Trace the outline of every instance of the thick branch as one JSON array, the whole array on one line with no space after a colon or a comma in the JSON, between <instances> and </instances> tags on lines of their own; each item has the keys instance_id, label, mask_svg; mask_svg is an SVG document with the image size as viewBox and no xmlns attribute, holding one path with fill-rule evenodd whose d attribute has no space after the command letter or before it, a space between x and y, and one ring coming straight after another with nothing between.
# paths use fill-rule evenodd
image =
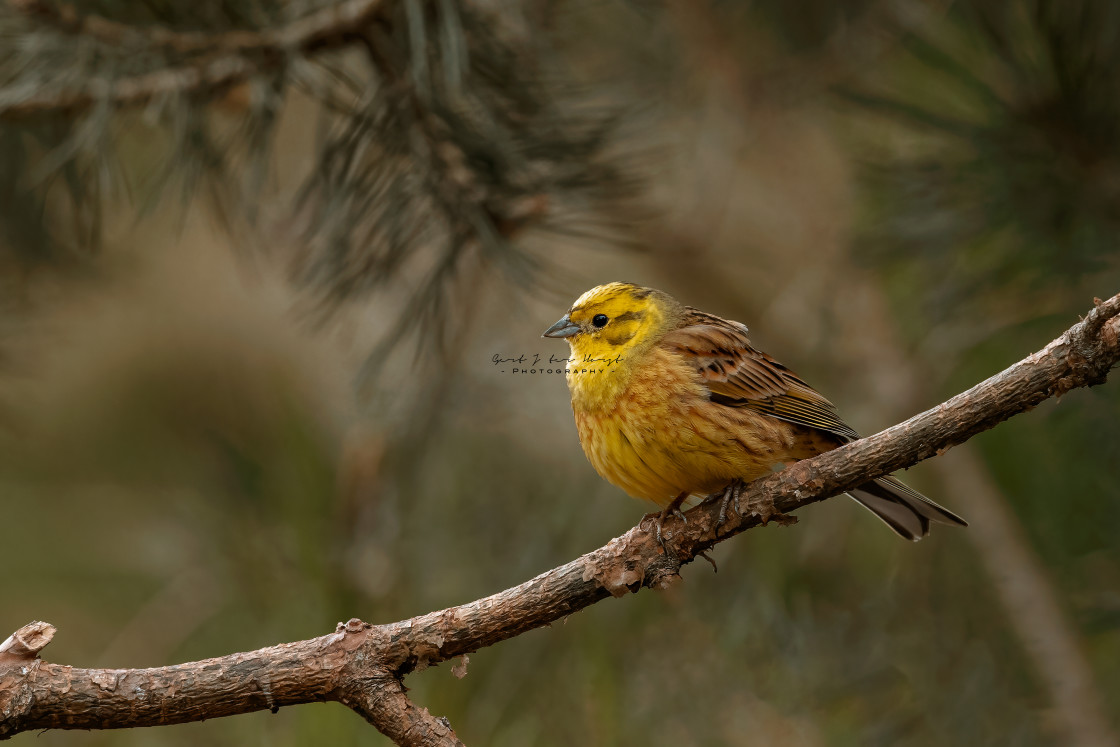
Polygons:
<instances>
[{"instance_id":1,"label":"thick branch","mask_svg":"<svg viewBox=\"0 0 1120 747\"><path fill-rule=\"evenodd\" d=\"M327 636L178 665L151 669L84 669L44 662L31 655L11 660L0 658L0 740L31 728L101 729L159 725L190 722L310 702L333 700L347 703L388 736L403 745L459 745L451 726L408 701L396 673L383 667L380 659L356 653L369 648L369 625L353 619ZM18 638L32 627L47 624L31 622L11 638Z\"/></svg>"},{"instance_id":2,"label":"thick branch","mask_svg":"<svg viewBox=\"0 0 1120 747\"><path fill-rule=\"evenodd\" d=\"M49 112L80 111L106 100L116 105L136 105L164 95L202 92L215 93L241 82L296 53L305 54L353 40L382 10L383 0L343 0L276 29L257 31L207 32L178 32L156 27L138 28L94 16L78 16L72 8L56 6L43 0L8 0L11 7L33 18L49 22L67 32L90 36L115 46L140 41L150 47L164 48L178 53L217 52L208 61L172 67L145 74L113 80L99 79L81 87L49 89L26 95L0 91L0 118L18 118Z\"/></svg>"},{"instance_id":3,"label":"thick branch","mask_svg":"<svg viewBox=\"0 0 1120 747\"><path fill-rule=\"evenodd\" d=\"M337 700L355 709L398 743L413 745L458 744L448 725L407 701L399 680L404 674L472 652L560 619L610 595L621 596L645 586L660 588L676 579L679 568L716 543L767 520L933 456L1006 419L1074 388L1102 383L1120 357L1120 299L1119 294L1094 308L1083 320L1040 351L952 399L880 433L802 462L749 485L742 495L752 513L732 516L715 532L718 506L704 504L689 511L687 525L674 518L665 523L666 554L651 533L638 526L589 554L490 597L396 623L372 626L353 620L324 637L170 667L136 670L87 670L25 659L20 665L0 661L0 739L33 728L116 728L185 722L314 701Z\"/></svg>"}]
</instances>

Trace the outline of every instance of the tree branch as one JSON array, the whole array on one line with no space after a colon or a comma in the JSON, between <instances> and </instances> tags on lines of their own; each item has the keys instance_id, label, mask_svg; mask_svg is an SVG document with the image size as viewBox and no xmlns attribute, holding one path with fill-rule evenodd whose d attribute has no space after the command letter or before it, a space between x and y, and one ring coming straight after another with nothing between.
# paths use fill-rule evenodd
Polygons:
<instances>
[{"instance_id":1,"label":"tree branch","mask_svg":"<svg viewBox=\"0 0 1120 747\"><path fill-rule=\"evenodd\" d=\"M0 646L0 666L18 664L26 664L34 661L40 652L52 639L56 631L55 626L39 621L34 621L24 626L6 639Z\"/></svg>"},{"instance_id":2,"label":"tree branch","mask_svg":"<svg viewBox=\"0 0 1120 747\"><path fill-rule=\"evenodd\" d=\"M219 53L205 62L170 67L150 73L113 80L96 79L83 86L40 91L26 96L0 90L0 118L19 118L50 112L78 112L106 100L120 106L142 104L158 96L205 91L217 92L239 83L296 53L307 54L353 40L383 9L383 0L343 0L276 29L257 31L204 32L178 32L158 27L136 27L95 16L79 16L72 7L55 5L44 0L8 0L8 6L30 18L47 22L68 33L87 36L118 47L139 43L180 53Z\"/></svg>"},{"instance_id":3,"label":"tree branch","mask_svg":"<svg viewBox=\"0 0 1120 747\"><path fill-rule=\"evenodd\" d=\"M412 747L439 747L463 744L456 736L445 718L434 718L427 710L412 703L404 694L405 688L397 677L388 674L357 681L356 686L339 698L340 702L352 708L397 744Z\"/></svg>"},{"instance_id":4,"label":"tree branch","mask_svg":"<svg viewBox=\"0 0 1120 747\"><path fill-rule=\"evenodd\" d=\"M313 12L278 28L258 31L245 30L223 31L176 31L153 25L139 26L118 22L95 15L80 15L73 6L56 4L45 0L7 0L10 6L24 15L44 21L68 33L89 36L112 46L144 45L162 47L181 54L222 52L229 54L238 54L312 48L330 44L365 27L381 9L384 0L345 0Z\"/></svg>"},{"instance_id":5,"label":"tree branch","mask_svg":"<svg viewBox=\"0 0 1120 747\"><path fill-rule=\"evenodd\" d=\"M591 553L490 597L398 622L374 626L353 619L328 636L174 666L134 670L79 669L32 659L46 641L30 642L28 625L0 647L0 739L34 728L117 728L179 723L329 699L350 706L400 745L448 745L460 743L448 724L407 700L401 681L406 674L477 650L563 618L602 599L637 591L642 587L661 588L677 580L679 568L716 543L789 512L940 453L1018 413L1072 389L1101 383L1120 358L1120 294L1097 304L1084 319L1040 351L944 403L887 430L802 462L750 484L742 494L750 513L732 514L717 531L718 505L701 505L689 511L687 524L672 518L665 524L666 553L650 532L638 526ZM6 658L10 650L18 650L16 662Z\"/></svg>"}]
</instances>

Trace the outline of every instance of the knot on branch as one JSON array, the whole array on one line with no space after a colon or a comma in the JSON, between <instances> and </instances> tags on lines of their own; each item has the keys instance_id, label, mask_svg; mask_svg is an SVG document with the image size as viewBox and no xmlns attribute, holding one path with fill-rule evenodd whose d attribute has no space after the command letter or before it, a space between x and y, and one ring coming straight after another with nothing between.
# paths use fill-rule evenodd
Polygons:
<instances>
[{"instance_id":1,"label":"knot on branch","mask_svg":"<svg viewBox=\"0 0 1120 747\"><path fill-rule=\"evenodd\" d=\"M640 525L623 536L613 539L605 546L586 557L581 570L582 582L594 581L613 597L622 597L629 593L636 593L644 586L653 589L664 589L678 581L681 566L692 559L693 554L680 547L680 540L686 531L665 532L665 550L657 543L652 532L647 531ZM679 521L674 518L670 523Z\"/></svg>"},{"instance_id":2,"label":"knot on branch","mask_svg":"<svg viewBox=\"0 0 1120 747\"><path fill-rule=\"evenodd\" d=\"M1071 370L1071 375L1062 379L1055 390L1058 396L1078 386L1093 386L1103 383L1120 355L1120 294L1104 301L1094 297L1094 306L1081 323L1071 328L1067 334L1069 345L1067 362Z\"/></svg>"},{"instance_id":3,"label":"knot on branch","mask_svg":"<svg viewBox=\"0 0 1120 747\"><path fill-rule=\"evenodd\" d=\"M365 622L358 618L352 618L345 623L341 622L336 624L336 633L354 635L373 628L372 624Z\"/></svg>"},{"instance_id":4,"label":"knot on branch","mask_svg":"<svg viewBox=\"0 0 1120 747\"><path fill-rule=\"evenodd\" d=\"M57 628L47 622L34 621L22 627L0 644L0 739L5 739L22 730L21 723L34 706L33 690L28 683L28 676L38 668L38 654L53 638Z\"/></svg>"},{"instance_id":5,"label":"knot on branch","mask_svg":"<svg viewBox=\"0 0 1120 747\"><path fill-rule=\"evenodd\" d=\"M34 621L22 627L0 644L0 666L15 664L26 664L36 659L39 652L49 644L57 629L49 623L38 621Z\"/></svg>"}]
</instances>

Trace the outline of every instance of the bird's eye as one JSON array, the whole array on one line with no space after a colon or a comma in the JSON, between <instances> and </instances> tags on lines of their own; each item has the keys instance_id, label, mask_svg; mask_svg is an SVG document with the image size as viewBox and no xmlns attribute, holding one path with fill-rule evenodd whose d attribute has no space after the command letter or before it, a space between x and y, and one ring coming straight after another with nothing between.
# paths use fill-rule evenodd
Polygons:
<instances>
[{"instance_id":1,"label":"bird's eye","mask_svg":"<svg viewBox=\"0 0 1120 747\"><path fill-rule=\"evenodd\" d=\"M593 326L597 328L601 328L605 326L609 320L608 316L604 314L598 314L593 317L592 322Z\"/></svg>"}]
</instances>

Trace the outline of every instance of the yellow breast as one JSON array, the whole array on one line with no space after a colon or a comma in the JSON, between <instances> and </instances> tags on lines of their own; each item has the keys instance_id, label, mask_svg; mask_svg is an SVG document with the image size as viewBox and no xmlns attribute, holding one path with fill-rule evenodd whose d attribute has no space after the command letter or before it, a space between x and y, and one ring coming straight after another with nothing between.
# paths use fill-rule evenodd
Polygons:
<instances>
[{"instance_id":1,"label":"yellow breast","mask_svg":"<svg viewBox=\"0 0 1120 747\"><path fill-rule=\"evenodd\" d=\"M737 477L749 481L769 472L773 465L819 452L788 425L752 411L712 404L695 370L675 354L655 347L642 353L640 360L627 360L612 371L578 370L567 375L583 451L599 474L631 495L665 506L681 493L706 494L720 490Z\"/></svg>"}]
</instances>

